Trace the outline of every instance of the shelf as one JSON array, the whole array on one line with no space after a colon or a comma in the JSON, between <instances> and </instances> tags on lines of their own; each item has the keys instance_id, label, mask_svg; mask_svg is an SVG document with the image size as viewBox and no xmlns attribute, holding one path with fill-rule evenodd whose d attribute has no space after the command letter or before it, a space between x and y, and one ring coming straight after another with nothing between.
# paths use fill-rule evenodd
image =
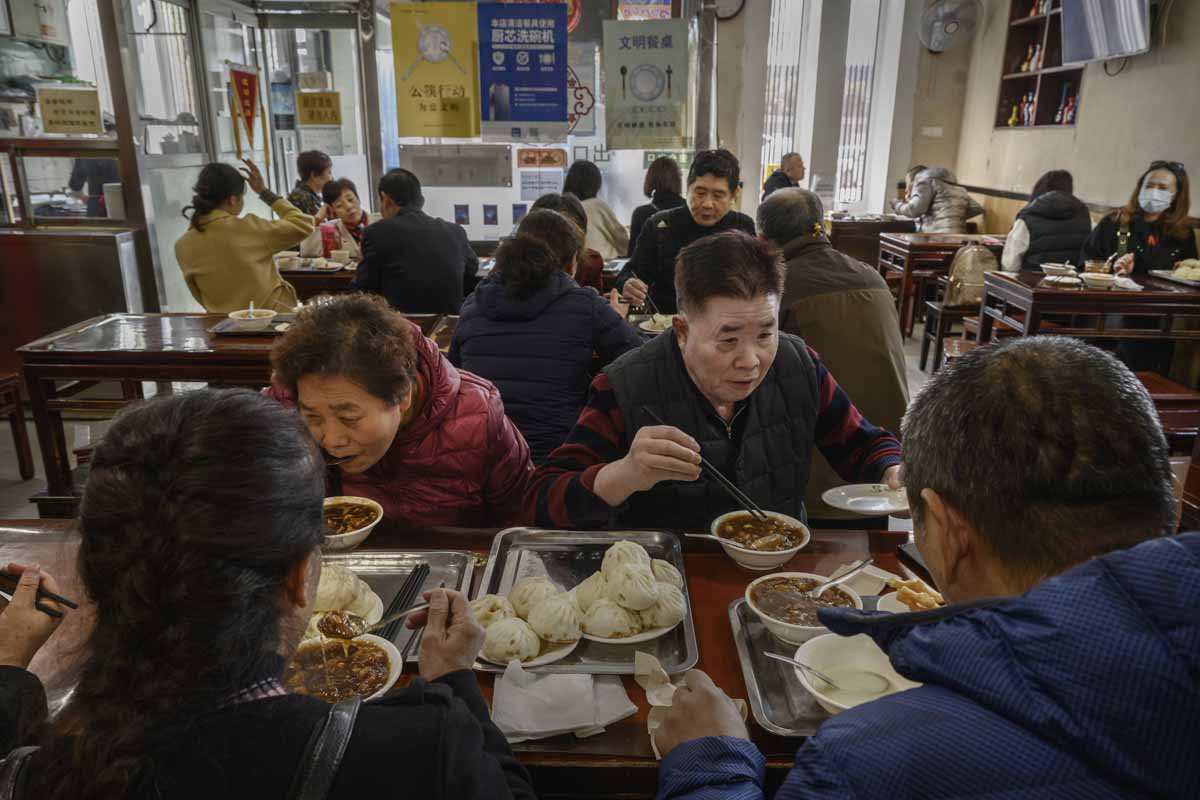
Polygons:
<instances>
[{"instance_id":1,"label":"shelf","mask_svg":"<svg viewBox=\"0 0 1200 800\"><path fill-rule=\"evenodd\" d=\"M1040 71L1031 71L1027 72L1022 72L1012 73L1002 76L1002 80L1006 81L1024 79L1035 78L1042 73Z\"/></svg>"},{"instance_id":2,"label":"shelf","mask_svg":"<svg viewBox=\"0 0 1200 800\"><path fill-rule=\"evenodd\" d=\"M1041 124L1029 126L997 126L994 130L1013 130L1054 129L1071 129L1075 127L1075 124L1064 125L1062 124Z\"/></svg>"},{"instance_id":3,"label":"shelf","mask_svg":"<svg viewBox=\"0 0 1200 800\"><path fill-rule=\"evenodd\" d=\"M1059 66L1024 72L1012 73L1002 76L1002 80L1009 81L1030 78L1034 78L1041 75L1046 75L1083 70L1083 66Z\"/></svg>"},{"instance_id":4,"label":"shelf","mask_svg":"<svg viewBox=\"0 0 1200 800\"><path fill-rule=\"evenodd\" d=\"M1009 23L1011 27L1018 27L1032 25L1049 19L1050 14L1045 14L1022 18L1017 20L1013 20Z\"/></svg>"}]
</instances>

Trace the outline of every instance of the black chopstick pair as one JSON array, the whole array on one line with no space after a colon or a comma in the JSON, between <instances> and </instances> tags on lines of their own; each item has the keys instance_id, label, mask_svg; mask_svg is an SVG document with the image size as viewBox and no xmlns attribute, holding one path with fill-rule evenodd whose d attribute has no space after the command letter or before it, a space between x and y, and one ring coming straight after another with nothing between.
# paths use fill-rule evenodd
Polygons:
<instances>
[{"instance_id":1,"label":"black chopstick pair","mask_svg":"<svg viewBox=\"0 0 1200 800\"><path fill-rule=\"evenodd\" d=\"M78 604L62 596L44 589L39 586L35 602L35 608L55 618L63 618L63 613L55 609L42 605L40 601L47 600L58 603L70 609L78 609ZM0 575L0 589L10 593L14 592L19 582L19 574L3 571Z\"/></svg>"},{"instance_id":2,"label":"black chopstick pair","mask_svg":"<svg viewBox=\"0 0 1200 800\"><path fill-rule=\"evenodd\" d=\"M427 563L420 563L410 574L383 614L384 618L411 607L418 599L424 583L431 569ZM394 641L404 622L398 619L379 631L378 635L389 641Z\"/></svg>"},{"instance_id":3,"label":"black chopstick pair","mask_svg":"<svg viewBox=\"0 0 1200 800\"><path fill-rule=\"evenodd\" d=\"M729 479L701 455L702 470L713 479L748 512L757 519L767 520L768 516L750 497L745 494ZM647 407L643 407L643 411L658 425L667 425L660 417Z\"/></svg>"}]
</instances>

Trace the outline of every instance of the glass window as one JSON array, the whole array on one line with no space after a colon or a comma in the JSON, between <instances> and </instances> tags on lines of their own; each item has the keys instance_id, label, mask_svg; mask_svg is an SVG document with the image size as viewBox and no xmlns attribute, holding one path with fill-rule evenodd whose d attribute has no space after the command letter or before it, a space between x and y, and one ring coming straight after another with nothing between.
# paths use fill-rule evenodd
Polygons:
<instances>
[{"instance_id":1,"label":"glass window","mask_svg":"<svg viewBox=\"0 0 1200 800\"><path fill-rule=\"evenodd\" d=\"M839 210L863 210L862 205L865 197L868 154L868 135L870 129L878 35L880 24L881 0L853 0L850 13L840 137L838 154L836 199Z\"/></svg>"},{"instance_id":2,"label":"glass window","mask_svg":"<svg viewBox=\"0 0 1200 800\"><path fill-rule=\"evenodd\" d=\"M205 60L205 80L216 129L218 156L234 156L237 150L229 102L227 62L254 68L259 66L258 30L224 16L206 12L202 16L201 35ZM255 160L261 167L263 158L262 122L256 111L254 138L255 146L252 151L246 139L246 131L241 129L243 156ZM259 85L260 98L267 87Z\"/></svg>"},{"instance_id":3,"label":"glass window","mask_svg":"<svg viewBox=\"0 0 1200 800\"><path fill-rule=\"evenodd\" d=\"M189 33L187 12L184 8L162 0L132 0L132 36L137 61L139 118L146 152L150 154L184 154L205 152L194 80L193 57Z\"/></svg>"},{"instance_id":4,"label":"glass window","mask_svg":"<svg viewBox=\"0 0 1200 800\"><path fill-rule=\"evenodd\" d=\"M762 159L763 166L781 164L783 155L793 150L801 79L800 59L802 54L804 13L805 0L775 0L772 6L768 41L766 101L766 117L764 121Z\"/></svg>"},{"instance_id":5,"label":"glass window","mask_svg":"<svg viewBox=\"0 0 1200 800\"><path fill-rule=\"evenodd\" d=\"M6 152L0 152L0 225L10 225L20 222L21 218L19 199L10 166L10 154Z\"/></svg>"},{"instance_id":6,"label":"glass window","mask_svg":"<svg viewBox=\"0 0 1200 800\"><path fill-rule=\"evenodd\" d=\"M33 217L37 219L70 218L124 218L118 160L112 158L26 157L22 161L30 195Z\"/></svg>"}]
</instances>

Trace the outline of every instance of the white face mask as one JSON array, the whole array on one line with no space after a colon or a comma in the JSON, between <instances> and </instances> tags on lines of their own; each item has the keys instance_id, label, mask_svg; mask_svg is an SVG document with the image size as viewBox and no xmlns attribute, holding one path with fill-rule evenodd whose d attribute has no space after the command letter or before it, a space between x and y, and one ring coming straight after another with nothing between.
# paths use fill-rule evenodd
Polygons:
<instances>
[{"instance_id":1,"label":"white face mask","mask_svg":"<svg viewBox=\"0 0 1200 800\"><path fill-rule=\"evenodd\" d=\"M1139 193L1138 200L1140 206L1147 214L1158 214L1167 210L1172 204L1174 197L1172 192L1162 189L1143 188Z\"/></svg>"}]
</instances>

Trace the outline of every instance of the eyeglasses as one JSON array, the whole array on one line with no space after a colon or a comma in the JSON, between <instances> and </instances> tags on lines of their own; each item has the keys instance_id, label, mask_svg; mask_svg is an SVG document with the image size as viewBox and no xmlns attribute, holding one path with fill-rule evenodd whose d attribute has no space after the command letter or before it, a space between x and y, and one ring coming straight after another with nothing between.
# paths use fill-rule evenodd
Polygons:
<instances>
[{"instance_id":1,"label":"eyeglasses","mask_svg":"<svg viewBox=\"0 0 1200 800\"><path fill-rule=\"evenodd\" d=\"M1166 169L1178 175L1186 175L1186 170L1182 162L1174 161L1165 161L1160 160L1154 161L1150 164L1150 170Z\"/></svg>"}]
</instances>

